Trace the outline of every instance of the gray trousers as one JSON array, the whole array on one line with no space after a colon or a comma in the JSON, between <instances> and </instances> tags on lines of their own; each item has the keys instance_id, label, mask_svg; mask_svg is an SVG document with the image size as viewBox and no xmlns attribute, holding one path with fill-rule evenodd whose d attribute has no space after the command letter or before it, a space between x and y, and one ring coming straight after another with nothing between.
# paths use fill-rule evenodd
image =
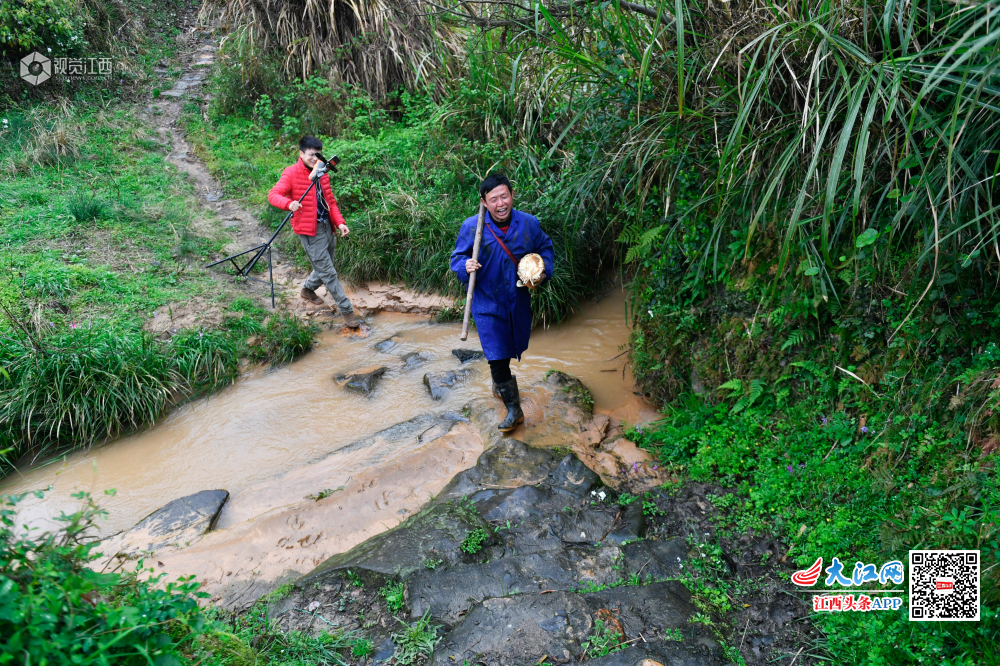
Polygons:
<instances>
[{"instance_id":1,"label":"gray trousers","mask_svg":"<svg viewBox=\"0 0 1000 666\"><path fill-rule=\"evenodd\" d=\"M303 284L303 288L315 290L323 283L339 308L340 312L344 314L352 312L353 308L339 280L334 264L336 242L336 233L329 222L322 222L317 225L317 232L315 236L299 235L303 247L310 261L313 270Z\"/></svg>"}]
</instances>

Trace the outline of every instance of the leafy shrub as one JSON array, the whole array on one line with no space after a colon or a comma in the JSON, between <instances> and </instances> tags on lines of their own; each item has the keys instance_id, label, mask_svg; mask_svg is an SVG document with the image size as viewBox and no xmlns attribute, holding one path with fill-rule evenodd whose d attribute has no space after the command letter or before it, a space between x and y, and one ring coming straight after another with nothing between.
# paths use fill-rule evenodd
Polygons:
<instances>
[{"instance_id":1,"label":"leafy shrub","mask_svg":"<svg viewBox=\"0 0 1000 666\"><path fill-rule=\"evenodd\" d=\"M71 55L80 53L85 44L83 32L83 13L79 3L74 0L21 0L17 2L3 1L0 6L0 54L12 61L36 49L43 51L47 47L55 47L60 55Z\"/></svg>"},{"instance_id":2,"label":"leafy shrub","mask_svg":"<svg viewBox=\"0 0 1000 666\"><path fill-rule=\"evenodd\" d=\"M162 589L155 584L163 577L141 579L141 568L129 574L100 573L89 568L88 563L99 557L98 544L87 536L99 516L104 515L87 493L76 493L84 508L60 519L64 524L56 531L33 536L15 533L14 511L22 496L5 498L0 511L0 637L0 662L9 663L104 665L114 663L181 664L196 636L205 628L205 620L196 600L209 595L196 592L198 585L189 579L168 583Z\"/></svg>"}]
</instances>

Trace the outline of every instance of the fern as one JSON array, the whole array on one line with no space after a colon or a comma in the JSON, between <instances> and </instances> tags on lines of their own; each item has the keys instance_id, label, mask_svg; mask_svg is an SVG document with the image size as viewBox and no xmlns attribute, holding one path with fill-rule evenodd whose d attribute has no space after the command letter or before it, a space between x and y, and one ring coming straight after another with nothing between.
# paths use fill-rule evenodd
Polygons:
<instances>
[{"instance_id":1,"label":"fern","mask_svg":"<svg viewBox=\"0 0 1000 666\"><path fill-rule=\"evenodd\" d=\"M752 379L749 384L749 390L748 394L738 400L729 413L735 414L745 410L752 406L764 393L764 383L757 379Z\"/></svg>"},{"instance_id":2,"label":"fern","mask_svg":"<svg viewBox=\"0 0 1000 666\"><path fill-rule=\"evenodd\" d=\"M664 225L660 225L644 232L638 240L629 249L625 258L625 263L630 263L638 259L646 256L651 245L667 227ZM623 233L622 238L626 235Z\"/></svg>"},{"instance_id":3,"label":"fern","mask_svg":"<svg viewBox=\"0 0 1000 666\"><path fill-rule=\"evenodd\" d=\"M732 379L719 386L717 390L727 390L731 391L728 397L734 397L743 393L743 382L739 379Z\"/></svg>"},{"instance_id":4,"label":"fern","mask_svg":"<svg viewBox=\"0 0 1000 666\"><path fill-rule=\"evenodd\" d=\"M784 351L789 348L803 343L806 339L811 340L815 338L815 333L809 329L798 329L790 334L788 338L782 345L780 349Z\"/></svg>"},{"instance_id":5,"label":"fern","mask_svg":"<svg viewBox=\"0 0 1000 666\"><path fill-rule=\"evenodd\" d=\"M803 361L796 361L789 364L790 366L800 368L809 372L818 378L823 378L826 374L821 366L812 361L805 360Z\"/></svg>"}]
</instances>

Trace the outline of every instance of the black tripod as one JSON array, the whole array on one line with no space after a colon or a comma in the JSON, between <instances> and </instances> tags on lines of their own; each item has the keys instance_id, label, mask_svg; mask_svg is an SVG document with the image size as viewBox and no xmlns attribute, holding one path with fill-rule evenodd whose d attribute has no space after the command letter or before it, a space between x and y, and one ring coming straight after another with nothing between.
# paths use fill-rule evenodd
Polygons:
<instances>
[{"instance_id":1,"label":"black tripod","mask_svg":"<svg viewBox=\"0 0 1000 666\"><path fill-rule=\"evenodd\" d=\"M212 263L205 267L209 268L230 261L239 275L247 279L255 281L270 287L272 306L273 310L275 306L273 268L271 258L271 247L273 242L290 218L294 212L290 211L285 217L279 226L268 240L262 244ZM302 196L298 200L299 204L309 194L327 168L333 172L340 159L336 156L327 161L317 154L317 156L324 165L323 170L318 173ZM250 272L265 253L267 253L269 280L267 281L250 276ZM242 268L235 260L251 253L255 254Z\"/></svg>"}]
</instances>

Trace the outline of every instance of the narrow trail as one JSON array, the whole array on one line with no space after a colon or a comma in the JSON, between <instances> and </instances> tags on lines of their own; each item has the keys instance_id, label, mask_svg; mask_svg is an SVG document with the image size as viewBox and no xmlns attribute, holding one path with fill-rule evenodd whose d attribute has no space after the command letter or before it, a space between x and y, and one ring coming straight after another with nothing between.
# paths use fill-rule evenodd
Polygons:
<instances>
[{"instance_id":1,"label":"narrow trail","mask_svg":"<svg viewBox=\"0 0 1000 666\"><path fill-rule=\"evenodd\" d=\"M211 225L198 231L211 235L236 231L224 252L232 254L266 242L273 232L237 199L225 197L224 186L211 173L186 137L180 123L185 104L194 100L205 110L213 95L204 88L218 54L220 38L218 25L201 25L193 12L181 18L181 32L176 38L180 46L174 65L182 70L170 89L161 91L141 115L171 150L166 160L187 175L193 184L199 207ZM374 281L361 285L343 285L356 309L364 315L380 311L430 314L453 304L453 299L442 296L415 293L397 285L384 285ZM272 252L276 303L298 316L331 325L341 323L341 316L330 309L333 303L322 286L316 291L328 304L319 307L299 298L300 284L307 274L295 266L292 260L273 247ZM185 322L198 320L203 302L171 309L171 319L177 319L175 312L188 313ZM246 288L270 305L269 292L265 286L253 285ZM165 76L169 70L162 61L156 72ZM291 145L289 163L295 158Z\"/></svg>"}]
</instances>

